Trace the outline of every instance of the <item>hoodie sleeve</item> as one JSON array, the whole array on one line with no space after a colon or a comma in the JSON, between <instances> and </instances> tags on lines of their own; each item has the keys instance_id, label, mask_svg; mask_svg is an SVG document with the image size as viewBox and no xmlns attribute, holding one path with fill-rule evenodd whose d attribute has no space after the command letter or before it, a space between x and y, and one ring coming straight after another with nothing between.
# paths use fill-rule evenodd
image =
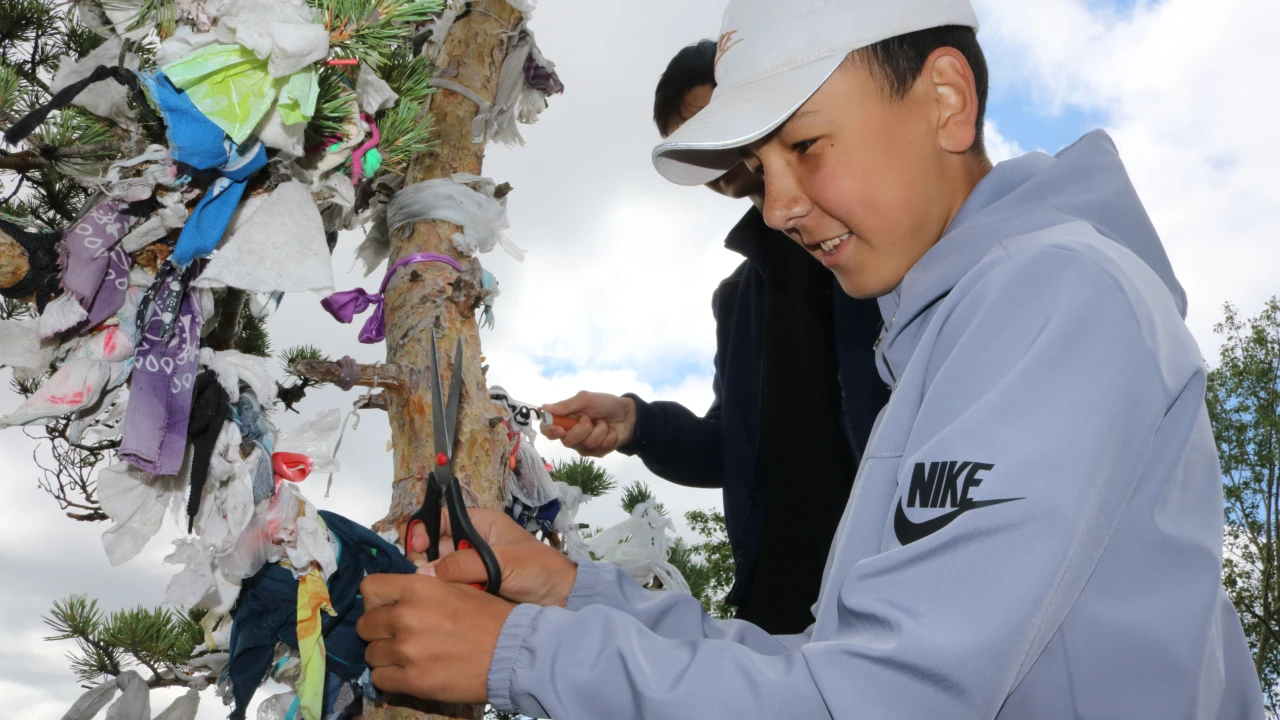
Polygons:
<instances>
[{"instance_id":1,"label":"hoodie sleeve","mask_svg":"<svg viewBox=\"0 0 1280 720\"><path fill-rule=\"evenodd\" d=\"M707 615L696 598L682 593L646 590L623 569L610 563L587 562L579 563L577 580L566 604L567 610L574 611L597 605L613 608L632 616L645 627L659 636L674 639L715 639L741 644L763 654L777 654L803 643L807 635L772 636L752 623L740 620L720 620Z\"/></svg>"},{"instance_id":2,"label":"hoodie sleeve","mask_svg":"<svg viewBox=\"0 0 1280 720\"><path fill-rule=\"evenodd\" d=\"M638 456L649 470L659 477L679 485L701 488L718 488L722 486L722 468L719 379L718 373L714 384L715 400L705 416L699 417L687 408L677 403L667 401L647 402L634 394L625 394L636 403L636 420L631 442L617 450L623 454Z\"/></svg>"},{"instance_id":3,"label":"hoodie sleeve","mask_svg":"<svg viewBox=\"0 0 1280 720\"><path fill-rule=\"evenodd\" d=\"M876 465L897 473L897 487L866 487L854 502L885 502L884 527L843 528L838 537L883 533L882 552L843 567L837 547L823 586L814 641L795 649L768 648L694 632L672 638L645 626L666 627L638 610L592 604L575 611L520 606L504 628L489 676L490 699L498 709L560 720L611 718L801 717L806 718L993 717L1079 594L1126 506L1169 402L1167 383L1180 381L1154 358L1148 315L1121 274L1078 252L1050 250L1004 260L967 287L958 287L920 345L933 344L923 382L896 390L914 394L890 402L917 404L919 411L901 457L872 454L864 461L859 481L883 482ZM940 482L922 510L923 480L910 490L920 467Z\"/></svg>"}]
</instances>

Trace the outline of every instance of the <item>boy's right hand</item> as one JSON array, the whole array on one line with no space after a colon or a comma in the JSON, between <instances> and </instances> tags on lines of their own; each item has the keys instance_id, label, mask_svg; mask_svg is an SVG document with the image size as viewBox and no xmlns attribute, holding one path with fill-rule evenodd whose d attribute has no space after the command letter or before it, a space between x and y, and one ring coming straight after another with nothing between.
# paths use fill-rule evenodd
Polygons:
<instances>
[{"instance_id":1,"label":"boy's right hand","mask_svg":"<svg viewBox=\"0 0 1280 720\"><path fill-rule=\"evenodd\" d=\"M543 406L543 409L557 416L578 418L577 425L568 430L552 425L544 425L541 430L544 435L550 439L560 441L567 447L586 457L603 457L629 442L633 436L636 419L636 406L634 400L609 394L582 391L570 399Z\"/></svg>"},{"instance_id":2,"label":"boy's right hand","mask_svg":"<svg viewBox=\"0 0 1280 720\"><path fill-rule=\"evenodd\" d=\"M576 580L577 565L559 551L541 542L504 513L483 508L469 508L468 512L473 526L490 546L502 571L501 596L513 602L537 604L543 606L564 606ZM426 563L424 555L428 542L425 528L419 523L415 524L409 542L408 558L419 565L419 574L429 575L448 582L460 584L483 583L487 578L483 563L476 550L454 550L447 511L442 511L440 559L433 563Z\"/></svg>"}]
</instances>

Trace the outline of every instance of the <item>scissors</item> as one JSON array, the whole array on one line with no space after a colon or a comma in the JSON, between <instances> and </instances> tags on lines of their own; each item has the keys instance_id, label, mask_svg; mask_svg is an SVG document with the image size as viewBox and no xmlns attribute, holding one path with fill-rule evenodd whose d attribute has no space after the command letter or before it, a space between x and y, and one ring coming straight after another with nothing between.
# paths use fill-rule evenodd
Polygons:
<instances>
[{"instance_id":1,"label":"scissors","mask_svg":"<svg viewBox=\"0 0 1280 720\"><path fill-rule=\"evenodd\" d=\"M446 407L442 399L440 370L434 334L431 340L431 360L435 374L432 386L434 442L436 453L435 469L429 474L423 504L409 519L406 536L411 538L415 523L421 523L428 534L427 560L434 562L439 559L439 544L441 533L441 513L442 501L448 511L455 550L473 549L479 554L487 575L487 583L472 585L496 596L500 591L501 570L493 551L471 523L459 481L453 472L454 451L462 378L462 339L458 340Z\"/></svg>"}]
</instances>

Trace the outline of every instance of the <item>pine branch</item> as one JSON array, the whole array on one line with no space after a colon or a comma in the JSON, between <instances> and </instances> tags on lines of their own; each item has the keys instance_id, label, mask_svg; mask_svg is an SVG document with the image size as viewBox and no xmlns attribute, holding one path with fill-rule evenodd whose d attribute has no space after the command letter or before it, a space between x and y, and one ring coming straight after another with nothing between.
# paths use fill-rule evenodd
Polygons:
<instances>
[{"instance_id":1,"label":"pine branch","mask_svg":"<svg viewBox=\"0 0 1280 720\"><path fill-rule=\"evenodd\" d=\"M345 75L342 69L333 67L323 67L319 73L318 81L319 89L315 112L306 128L306 144L309 148L323 143L329 138L342 135L349 120L356 107L355 94L350 81Z\"/></svg>"},{"instance_id":2,"label":"pine branch","mask_svg":"<svg viewBox=\"0 0 1280 720\"><path fill-rule=\"evenodd\" d=\"M616 481L609 473L589 458L577 458L569 461L554 461L550 475L553 480L561 482L580 488L586 497L600 497L616 488Z\"/></svg>"},{"instance_id":3,"label":"pine branch","mask_svg":"<svg viewBox=\"0 0 1280 720\"><path fill-rule=\"evenodd\" d=\"M235 343L235 349L242 353L262 357L270 357L271 353L270 339L266 326L266 320L253 313L249 306L245 305L242 310L240 321L241 329Z\"/></svg>"},{"instance_id":4,"label":"pine branch","mask_svg":"<svg viewBox=\"0 0 1280 720\"><path fill-rule=\"evenodd\" d=\"M43 638L47 641L74 639L81 654L68 653L71 669L76 672L78 679L88 681L104 675L118 676L125 666L117 651L100 637L104 624L102 614L98 607L97 600L89 600L86 595L78 594L61 601L55 601L50 616L42 619L56 634Z\"/></svg>"},{"instance_id":5,"label":"pine branch","mask_svg":"<svg viewBox=\"0 0 1280 720\"><path fill-rule=\"evenodd\" d=\"M411 47L403 45L396 48L377 69L378 74L398 96L398 102L421 104L436 90L429 84L434 76L435 69L425 55L413 53Z\"/></svg>"},{"instance_id":6,"label":"pine branch","mask_svg":"<svg viewBox=\"0 0 1280 720\"><path fill-rule=\"evenodd\" d=\"M629 514L638 506L646 502L653 502L655 497L645 481L635 481L623 489L621 504L623 510ZM666 516L667 512L664 506L660 503L656 503L655 508L660 516Z\"/></svg>"},{"instance_id":7,"label":"pine branch","mask_svg":"<svg viewBox=\"0 0 1280 720\"><path fill-rule=\"evenodd\" d=\"M64 160L120 157L126 150L125 143L117 142L105 142L94 144L75 144L61 147L49 145L44 146L39 150L27 150L9 155L0 156L0 170L9 170L23 173L37 170L52 169L57 162Z\"/></svg>"},{"instance_id":8,"label":"pine branch","mask_svg":"<svg viewBox=\"0 0 1280 720\"><path fill-rule=\"evenodd\" d=\"M383 158L383 166L386 171L395 172L406 167L415 155L435 150L437 146L433 139L434 127L423 103L400 100L394 107L384 113L379 125L381 140L379 148Z\"/></svg>"},{"instance_id":9,"label":"pine branch","mask_svg":"<svg viewBox=\"0 0 1280 720\"><path fill-rule=\"evenodd\" d=\"M414 24L428 21L443 9L443 0L309 0L310 4L324 13L330 34L330 44L339 56L353 57L376 68L400 45L406 43L414 33Z\"/></svg>"}]
</instances>

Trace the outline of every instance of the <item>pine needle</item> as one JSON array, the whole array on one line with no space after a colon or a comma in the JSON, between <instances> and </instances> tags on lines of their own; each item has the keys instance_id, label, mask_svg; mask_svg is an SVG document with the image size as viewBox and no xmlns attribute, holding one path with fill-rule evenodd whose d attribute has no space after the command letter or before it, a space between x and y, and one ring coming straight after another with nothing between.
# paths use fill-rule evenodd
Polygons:
<instances>
[{"instance_id":1,"label":"pine needle","mask_svg":"<svg viewBox=\"0 0 1280 720\"><path fill-rule=\"evenodd\" d=\"M579 458L569 461L555 461L549 474L554 481L562 482L580 488L586 497L599 497L615 489L617 483L610 474L592 460L588 458Z\"/></svg>"},{"instance_id":2,"label":"pine needle","mask_svg":"<svg viewBox=\"0 0 1280 720\"><path fill-rule=\"evenodd\" d=\"M317 98L316 110L306 129L306 143L308 147L322 143L328 138L343 134L345 125L353 112L355 94L339 68L324 67L320 72L318 77L319 91Z\"/></svg>"},{"instance_id":3,"label":"pine needle","mask_svg":"<svg viewBox=\"0 0 1280 720\"><path fill-rule=\"evenodd\" d=\"M379 123L381 138L379 149L383 158L383 166L386 171L394 172L406 167L416 154L432 151L437 147L434 137L434 127L431 116L426 114L424 105L401 100L392 108L384 113Z\"/></svg>"},{"instance_id":4,"label":"pine needle","mask_svg":"<svg viewBox=\"0 0 1280 720\"><path fill-rule=\"evenodd\" d=\"M330 46L341 54L346 53L376 68L400 45L408 40L414 32L414 24L428 21L443 9L443 0L309 0L311 4L325 14L326 24L330 32Z\"/></svg>"},{"instance_id":5,"label":"pine needle","mask_svg":"<svg viewBox=\"0 0 1280 720\"><path fill-rule=\"evenodd\" d=\"M644 481L635 481L623 489L621 504L623 510L628 514L632 513L637 506L647 502L653 502L655 498L652 492ZM660 516L666 516L667 512L662 503L656 503L656 510Z\"/></svg>"}]
</instances>

